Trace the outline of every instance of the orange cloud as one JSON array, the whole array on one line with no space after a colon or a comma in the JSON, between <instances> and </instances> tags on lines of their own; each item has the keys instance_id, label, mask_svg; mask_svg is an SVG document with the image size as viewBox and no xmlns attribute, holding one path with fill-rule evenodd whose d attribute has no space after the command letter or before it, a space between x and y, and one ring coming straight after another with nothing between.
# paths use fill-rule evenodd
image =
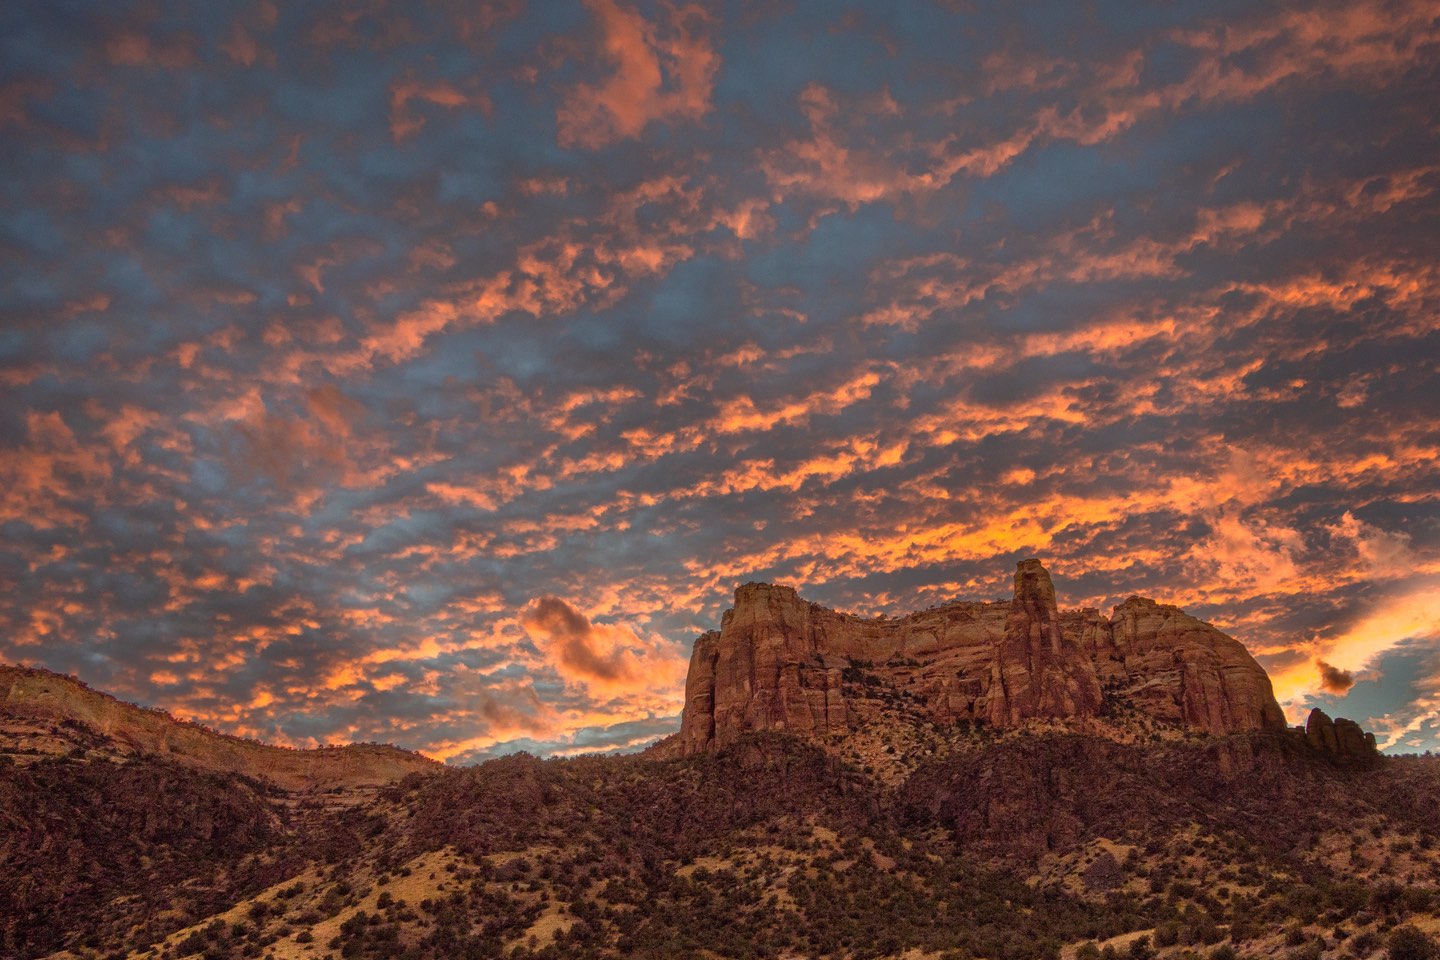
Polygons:
<instances>
[{"instance_id":1,"label":"orange cloud","mask_svg":"<svg viewBox=\"0 0 1440 960\"><path fill-rule=\"evenodd\" d=\"M813 83L800 94L800 104L812 130L809 141L792 141L766 156L762 163L767 179L782 195L792 190L817 194L839 200L852 208L901 193L927 189L932 186L923 175L912 175L879 152L854 150L841 142L842 136L835 123L839 109L830 91Z\"/></svg>"},{"instance_id":2,"label":"orange cloud","mask_svg":"<svg viewBox=\"0 0 1440 960\"><path fill-rule=\"evenodd\" d=\"M127 466L133 467L140 466L142 461L140 452L135 446L135 441L147 431L162 423L162 417L157 413L128 404L108 415L97 402L87 406L87 413L97 419L107 421L99 431L111 444L116 454L122 458Z\"/></svg>"},{"instance_id":3,"label":"orange cloud","mask_svg":"<svg viewBox=\"0 0 1440 960\"><path fill-rule=\"evenodd\" d=\"M22 521L40 528L80 523L84 517L75 511L69 501L78 496L88 497L103 483L113 478L112 466L103 448L86 445L80 441L58 412L42 413L32 411L25 415L28 441L19 447L5 450L0 458L0 517L8 521Z\"/></svg>"},{"instance_id":4,"label":"orange cloud","mask_svg":"<svg viewBox=\"0 0 1440 960\"><path fill-rule=\"evenodd\" d=\"M562 678L601 695L636 695L648 690L668 691L677 705L683 697L677 693L677 686L683 679L688 659L683 652L658 639L644 640L629 628L617 625L598 625L562 599L550 595L533 600L521 614L521 624Z\"/></svg>"},{"instance_id":5,"label":"orange cloud","mask_svg":"<svg viewBox=\"0 0 1440 960\"><path fill-rule=\"evenodd\" d=\"M274 394L269 405L258 386L216 405L206 414L190 415L190 419L223 423L235 441L231 454L232 467L242 475L268 477L278 488L294 497L297 508L305 510L323 498L331 482L352 488L376 483L398 470L405 469L411 464L389 456L388 445L378 437L358 437L355 428L365 410L362 404L342 393L336 386L329 384L304 391L289 404Z\"/></svg>"},{"instance_id":6,"label":"orange cloud","mask_svg":"<svg viewBox=\"0 0 1440 960\"><path fill-rule=\"evenodd\" d=\"M1352 545L1361 570L1365 576L1372 578L1386 578L1403 576L1416 571L1416 558L1411 554L1409 537L1403 533L1386 531L1357 519L1350 511L1346 511L1338 522L1327 528L1338 543Z\"/></svg>"},{"instance_id":7,"label":"orange cloud","mask_svg":"<svg viewBox=\"0 0 1440 960\"><path fill-rule=\"evenodd\" d=\"M759 407L748 395L742 394L721 403L717 416L707 426L718 434L768 431L779 425L805 422L812 416L834 414L856 403L870 399L873 389L882 382L881 374L872 370L864 370L833 388L818 390L804 396L788 399L764 408Z\"/></svg>"},{"instance_id":8,"label":"orange cloud","mask_svg":"<svg viewBox=\"0 0 1440 960\"><path fill-rule=\"evenodd\" d=\"M721 61L702 32L710 21L703 7L696 5L667 8L668 29L663 32L633 9L622 7L613 0L588 0L587 4L600 24L604 57L615 69L601 84L582 84L568 91L557 113L560 145L596 148L617 140L639 136L650 122L671 119L699 119L709 110L714 75Z\"/></svg>"}]
</instances>

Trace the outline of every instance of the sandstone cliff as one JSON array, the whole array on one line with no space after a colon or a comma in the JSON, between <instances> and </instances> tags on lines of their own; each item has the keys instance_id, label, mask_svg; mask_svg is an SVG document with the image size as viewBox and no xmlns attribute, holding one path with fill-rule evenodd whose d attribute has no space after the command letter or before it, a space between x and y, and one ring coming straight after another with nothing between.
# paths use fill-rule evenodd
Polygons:
<instances>
[{"instance_id":1,"label":"sandstone cliff","mask_svg":"<svg viewBox=\"0 0 1440 960\"><path fill-rule=\"evenodd\" d=\"M1124 602L1107 618L1095 610L1059 611L1051 577L1037 559L1018 564L1012 600L991 603L955 602L895 619L871 619L839 613L801 599L792 588L752 582L741 587L719 630L702 635L696 642L689 669L682 729L662 751L687 755L727 745L749 730L781 730L818 737L851 732L873 709L873 690L938 724L977 723L1006 727L1044 718L1087 720L1128 708L1160 722L1214 734L1286 728L1266 673L1239 642L1177 608L1134 596Z\"/></svg>"},{"instance_id":2,"label":"sandstone cliff","mask_svg":"<svg viewBox=\"0 0 1440 960\"><path fill-rule=\"evenodd\" d=\"M442 765L421 755L390 746L369 743L307 750L288 749L224 735L195 724L180 722L163 713L138 707L94 690L72 678L44 670L0 665L0 751L18 757L60 754L79 749L111 756L143 755L164 757L206 771L241 774L263 780L288 790L337 791L362 790L392 782L412 772L432 772Z\"/></svg>"},{"instance_id":3,"label":"sandstone cliff","mask_svg":"<svg viewBox=\"0 0 1440 960\"><path fill-rule=\"evenodd\" d=\"M1317 707L1310 712L1305 729L1305 737L1310 746L1323 753L1344 759L1361 759L1373 756L1376 752L1376 741L1373 733L1366 732L1355 721L1341 717L1332 720L1324 711Z\"/></svg>"}]
</instances>

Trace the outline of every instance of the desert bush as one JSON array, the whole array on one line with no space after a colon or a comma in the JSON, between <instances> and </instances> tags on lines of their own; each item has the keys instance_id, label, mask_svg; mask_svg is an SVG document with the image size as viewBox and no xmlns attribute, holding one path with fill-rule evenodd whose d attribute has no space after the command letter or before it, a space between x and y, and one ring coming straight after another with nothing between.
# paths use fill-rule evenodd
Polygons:
<instances>
[{"instance_id":1,"label":"desert bush","mask_svg":"<svg viewBox=\"0 0 1440 960\"><path fill-rule=\"evenodd\" d=\"M1432 938L1413 926L1406 925L1395 928L1390 934L1387 944L1387 960L1436 960L1440 955L1440 945Z\"/></svg>"}]
</instances>

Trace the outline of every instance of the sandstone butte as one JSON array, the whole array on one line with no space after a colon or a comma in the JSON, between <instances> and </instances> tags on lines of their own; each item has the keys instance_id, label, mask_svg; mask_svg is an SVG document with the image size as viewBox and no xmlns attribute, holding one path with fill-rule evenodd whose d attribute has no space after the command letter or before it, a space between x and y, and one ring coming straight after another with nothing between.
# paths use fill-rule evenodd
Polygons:
<instances>
[{"instance_id":1,"label":"sandstone butte","mask_svg":"<svg viewBox=\"0 0 1440 960\"><path fill-rule=\"evenodd\" d=\"M994 602L953 602L895 619L850 616L804 600L790 587L751 582L737 588L734 607L723 615L721 628L698 637L689 666L681 731L658 746L657 753L684 756L722 748L749 731L780 730L820 739L850 733L877 715L871 689L899 692L912 712L939 727L964 724L1008 728L1050 718L1100 729L1121 709L1142 714L1161 724L1215 735L1288 728L1267 674L1240 642L1175 607L1132 595L1106 618L1093 608L1059 611L1052 579L1039 560L1027 559L1016 566L1013 600ZM1333 722L1316 710L1305 736L1319 751L1343 755L1374 753L1374 740L1351 721Z\"/></svg>"},{"instance_id":2,"label":"sandstone butte","mask_svg":"<svg viewBox=\"0 0 1440 960\"><path fill-rule=\"evenodd\" d=\"M106 754L161 756L193 768L220 773L236 773L263 780L289 791L364 793L414 772L431 772L442 767L436 760L392 746L369 743L311 749L290 749L225 735L199 725L179 721L164 713L126 703L90 688L76 679L44 670L0 665L0 748L41 755L63 753L78 749Z\"/></svg>"}]
</instances>

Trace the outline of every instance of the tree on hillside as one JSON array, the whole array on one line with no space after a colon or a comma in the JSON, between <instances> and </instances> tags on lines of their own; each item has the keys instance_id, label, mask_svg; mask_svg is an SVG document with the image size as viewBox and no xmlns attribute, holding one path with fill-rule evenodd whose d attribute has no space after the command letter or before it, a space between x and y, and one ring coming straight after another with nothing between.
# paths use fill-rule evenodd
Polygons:
<instances>
[{"instance_id":1,"label":"tree on hillside","mask_svg":"<svg viewBox=\"0 0 1440 960\"><path fill-rule=\"evenodd\" d=\"M1440 946L1429 936L1412 926L1407 925L1395 929L1389 938L1387 957L1391 960L1437 960L1440 956Z\"/></svg>"}]
</instances>

